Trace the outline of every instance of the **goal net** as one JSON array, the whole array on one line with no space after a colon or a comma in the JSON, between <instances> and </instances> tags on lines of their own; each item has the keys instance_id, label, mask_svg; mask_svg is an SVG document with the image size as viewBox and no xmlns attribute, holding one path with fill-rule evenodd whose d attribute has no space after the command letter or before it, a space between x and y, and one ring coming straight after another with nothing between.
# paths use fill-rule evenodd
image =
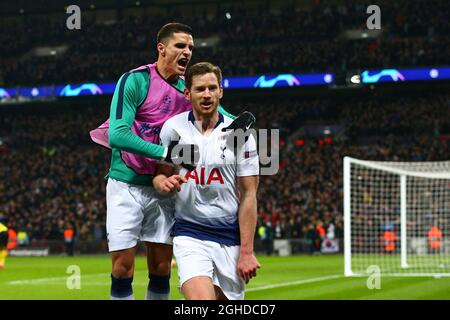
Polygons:
<instances>
[{"instance_id":1,"label":"goal net","mask_svg":"<svg viewBox=\"0 0 450 320\"><path fill-rule=\"evenodd\" d=\"M382 275L404 276L450 276L450 161L428 162L399 162L367 161L344 157L344 236L345 276L364 276L373 271L373 266L378 267Z\"/></svg>"}]
</instances>

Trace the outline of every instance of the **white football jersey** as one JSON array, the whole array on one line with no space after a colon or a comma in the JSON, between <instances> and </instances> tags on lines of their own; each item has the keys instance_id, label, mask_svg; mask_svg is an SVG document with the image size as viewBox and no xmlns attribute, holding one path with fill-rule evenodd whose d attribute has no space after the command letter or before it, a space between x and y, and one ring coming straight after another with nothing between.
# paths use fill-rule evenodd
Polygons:
<instances>
[{"instance_id":1,"label":"white football jersey","mask_svg":"<svg viewBox=\"0 0 450 320\"><path fill-rule=\"evenodd\" d=\"M222 133L222 128L229 126L233 119L219 113L219 120L216 126L209 135L204 135L197 129L193 112L189 111L177 115L166 121L162 128L160 135L161 143L167 147L171 141L177 141L181 144L196 144L199 148L200 158L195 170L190 172L184 168L180 168L179 174L187 177L187 182L181 186L181 191L175 194L175 223L173 231L173 236L188 236L202 240L210 240L226 245L240 245L239 236L238 216L239 204L239 194L236 177L241 176L254 176L259 175L259 159L254 138L251 134L246 144L235 152L229 140L231 130Z\"/></svg>"}]
</instances>

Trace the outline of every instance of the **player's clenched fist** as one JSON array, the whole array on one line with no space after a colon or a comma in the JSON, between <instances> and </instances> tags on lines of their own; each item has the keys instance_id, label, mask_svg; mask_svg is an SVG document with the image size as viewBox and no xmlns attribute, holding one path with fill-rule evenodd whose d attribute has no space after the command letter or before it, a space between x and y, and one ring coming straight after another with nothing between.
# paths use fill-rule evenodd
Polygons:
<instances>
[{"instance_id":1,"label":"player's clenched fist","mask_svg":"<svg viewBox=\"0 0 450 320\"><path fill-rule=\"evenodd\" d=\"M256 277L256 270L261 267L260 263L259 263L254 255L255 254L242 254L242 252L239 258L238 265L237 267L239 276L244 280L247 285L251 278Z\"/></svg>"},{"instance_id":2,"label":"player's clenched fist","mask_svg":"<svg viewBox=\"0 0 450 320\"><path fill-rule=\"evenodd\" d=\"M186 178L184 176L180 175L172 175L172 176L162 179L159 182L155 187L156 187L158 192L163 193L171 193L177 191L178 193L181 189L182 184L187 182Z\"/></svg>"}]
</instances>

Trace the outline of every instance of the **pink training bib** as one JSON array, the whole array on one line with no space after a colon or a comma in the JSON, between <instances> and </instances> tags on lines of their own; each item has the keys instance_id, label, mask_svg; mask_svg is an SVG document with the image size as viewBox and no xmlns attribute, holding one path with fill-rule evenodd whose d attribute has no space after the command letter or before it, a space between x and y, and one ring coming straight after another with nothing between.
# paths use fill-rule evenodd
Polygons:
<instances>
[{"instance_id":1,"label":"pink training bib","mask_svg":"<svg viewBox=\"0 0 450 320\"><path fill-rule=\"evenodd\" d=\"M156 63L145 65L130 71L141 70L147 68L150 73L150 84L146 99L136 112L136 116L132 126L131 131L146 141L159 145L159 134L165 121L175 115L192 109L190 101L186 100L182 92L179 91L160 76L156 69ZM126 165L134 170L137 174L155 174L157 160L141 156L125 151L121 151L122 158ZM90 132L91 139L98 144L111 149L108 140L109 119L101 125Z\"/></svg>"}]
</instances>

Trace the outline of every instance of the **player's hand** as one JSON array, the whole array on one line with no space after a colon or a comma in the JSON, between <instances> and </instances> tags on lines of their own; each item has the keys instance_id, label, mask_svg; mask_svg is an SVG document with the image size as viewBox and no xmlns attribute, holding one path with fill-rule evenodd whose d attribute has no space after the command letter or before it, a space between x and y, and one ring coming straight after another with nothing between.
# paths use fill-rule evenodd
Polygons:
<instances>
[{"instance_id":1,"label":"player's hand","mask_svg":"<svg viewBox=\"0 0 450 320\"><path fill-rule=\"evenodd\" d=\"M250 135L249 130L256 120L255 116L251 112L245 111L240 115L227 127L222 129L223 132L231 132L227 139L227 145L230 146L230 150L233 150L236 155L237 150L241 149L243 145L248 141Z\"/></svg>"},{"instance_id":2,"label":"player's hand","mask_svg":"<svg viewBox=\"0 0 450 320\"><path fill-rule=\"evenodd\" d=\"M255 254L242 254L242 252L239 258L238 265L237 267L239 276L244 280L247 285L251 278L256 277L256 270L260 268L261 266L260 264L254 255Z\"/></svg>"},{"instance_id":3,"label":"player's hand","mask_svg":"<svg viewBox=\"0 0 450 320\"><path fill-rule=\"evenodd\" d=\"M186 178L184 176L180 175L173 175L169 177L160 182L159 190L166 193L171 193L177 191L178 193L181 189L181 185L187 182Z\"/></svg>"},{"instance_id":4,"label":"player's hand","mask_svg":"<svg viewBox=\"0 0 450 320\"><path fill-rule=\"evenodd\" d=\"M254 115L251 112L245 111L241 114L235 119L233 121L228 127L224 128L222 128L222 131L233 130L241 129L245 132L246 131L255 123L256 119Z\"/></svg>"},{"instance_id":5,"label":"player's hand","mask_svg":"<svg viewBox=\"0 0 450 320\"><path fill-rule=\"evenodd\" d=\"M180 165L190 171L194 170L198 161L199 157L199 149L197 145L191 144L179 144L178 141L172 141L168 147L167 157L164 160L171 163L176 165Z\"/></svg>"}]
</instances>

